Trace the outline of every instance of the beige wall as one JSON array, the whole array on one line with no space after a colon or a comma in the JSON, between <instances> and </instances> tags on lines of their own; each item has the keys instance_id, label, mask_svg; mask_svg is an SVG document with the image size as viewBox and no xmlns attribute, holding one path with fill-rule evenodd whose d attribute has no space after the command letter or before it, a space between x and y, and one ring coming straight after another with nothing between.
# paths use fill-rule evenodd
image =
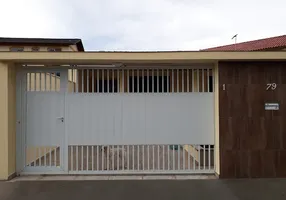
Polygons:
<instances>
[{"instance_id":1,"label":"beige wall","mask_svg":"<svg viewBox=\"0 0 286 200\"><path fill-rule=\"evenodd\" d=\"M6 179L12 174L16 171L16 122L16 70L15 66L0 62L0 89L1 93L0 98L0 161L1 159L0 166L0 179Z\"/></svg>"},{"instance_id":2,"label":"beige wall","mask_svg":"<svg viewBox=\"0 0 286 200\"><path fill-rule=\"evenodd\" d=\"M219 176L220 172L220 164L219 143L219 70L218 63L216 63L214 71L214 78L215 82L214 89L214 95L215 101L214 99L215 107L215 118L214 116L215 122L215 144L214 148L215 166L215 171Z\"/></svg>"}]
</instances>

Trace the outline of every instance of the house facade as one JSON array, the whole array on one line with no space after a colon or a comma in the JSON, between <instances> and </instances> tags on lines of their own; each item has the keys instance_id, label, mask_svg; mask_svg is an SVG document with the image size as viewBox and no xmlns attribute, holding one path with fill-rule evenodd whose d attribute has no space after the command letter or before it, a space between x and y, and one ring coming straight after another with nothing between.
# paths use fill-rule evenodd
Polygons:
<instances>
[{"instance_id":1,"label":"house facade","mask_svg":"<svg viewBox=\"0 0 286 200\"><path fill-rule=\"evenodd\" d=\"M284 92L286 81L286 51L263 52L100 52L58 51L54 52L42 51L37 52L31 51L15 52L11 50L0 53L0 62L1 90L3 94L0 98L0 144L1 149L0 178L6 180L16 175L33 174L216 174L219 178L266 177L285 177L286 136L285 127L285 97Z\"/></svg>"}]
</instances>

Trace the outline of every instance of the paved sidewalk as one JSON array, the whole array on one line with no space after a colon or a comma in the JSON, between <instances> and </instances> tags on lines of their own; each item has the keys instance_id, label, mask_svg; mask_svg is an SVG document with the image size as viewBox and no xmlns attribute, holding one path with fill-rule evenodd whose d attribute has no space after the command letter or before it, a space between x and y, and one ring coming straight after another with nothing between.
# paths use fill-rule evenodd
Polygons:
<instances>
[{"instance_id":1,"label":"paved sidewalk","mask_svg":"<svg viewBox=\"0 0 286 200\"><path fill-rule=\"evenodd\" d=\"M18 199L25 200L68 200L109 199L139 200L148 199L179 200L183 199L214 200L270 200L286 200L286 179L269 179L223 180L214 179L210 180L137 180L92 181L27 181L5 182L0 182L0 200L14 200Z\"/></svg>"},{"instance_id":2,"label":"paved sidewalk","mask_svg":"<svg viewBox=\"0 0 286 200\"><path fill-rule=\"evenodd\" d=\"M127 176L121 175L108 176L100 175L96 176L89 175L85 176L79 175L72 176L74 175L70 175L62 176L64 175L61 175L57 176L20 176L13 179L8 182L29 181L73 181L94 180L182 180L213 179L217 179L216 176L212 175L125 175Z\"/></svg>"}]
</instances>

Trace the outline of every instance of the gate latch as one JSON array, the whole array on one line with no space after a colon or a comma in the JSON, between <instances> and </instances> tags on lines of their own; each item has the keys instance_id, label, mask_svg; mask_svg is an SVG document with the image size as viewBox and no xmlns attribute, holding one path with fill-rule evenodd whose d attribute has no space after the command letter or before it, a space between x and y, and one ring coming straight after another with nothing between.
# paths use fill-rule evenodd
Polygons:
<instances>
[{"instance_id":1,"label":"gate latch","mask_svg":"<svg viewBox=\"0 0 286 200\"><path fill-rule=\"evenodd\" d=\"M64 117L58 117L58 119L62 121L63 123L64 121Z\"/></svg>"}]
</instances>

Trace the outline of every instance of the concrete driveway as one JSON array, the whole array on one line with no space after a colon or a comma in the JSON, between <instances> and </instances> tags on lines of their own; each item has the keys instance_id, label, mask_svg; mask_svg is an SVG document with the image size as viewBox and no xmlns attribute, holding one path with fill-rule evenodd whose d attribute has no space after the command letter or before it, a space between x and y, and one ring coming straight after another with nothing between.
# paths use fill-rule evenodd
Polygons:
<instances>
[{"instance_id":1,"label":"concrete driveway","mask_svg":"<svg viewBox=\"0 0 286 200\"><path fill-rule=\"evenodd\" d=\"M229 200L282 200L286 200L286 179L257 179L253 180L125 180L89 181L30 181L8 182L0 182L0 200L12 200L16 199L27 200L67 200L107 199L141 200L145 199L180 200L194 199L203 200L220 200L224 199Z\"/></svg>"}]
</instances>

